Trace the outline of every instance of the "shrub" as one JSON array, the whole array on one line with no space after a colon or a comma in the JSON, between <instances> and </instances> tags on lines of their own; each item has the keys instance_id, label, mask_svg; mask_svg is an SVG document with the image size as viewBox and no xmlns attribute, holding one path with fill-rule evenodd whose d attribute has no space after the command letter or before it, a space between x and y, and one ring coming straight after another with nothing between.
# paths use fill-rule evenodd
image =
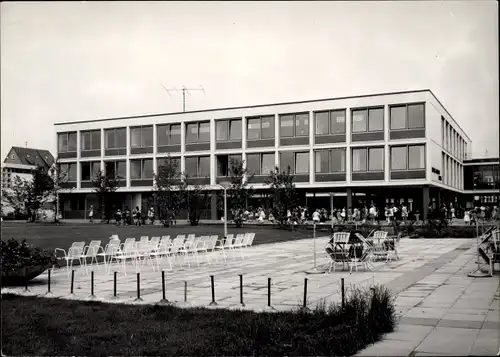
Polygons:
<instances>
[{"instance_id":1,"label":"shrub","mask_svg":"<svg viewBox=\"0 0 500 357\"><path fill-rule=\"evenodd\" d=\"M56 264L57 260L52 252L47 250L42 249L33 245L28 245L25 239L21 243L11 237L7 242L1 241L1 263L3 272L13 271L20 268L39 266L44 266Z\"/></svg>"}]
</instances>

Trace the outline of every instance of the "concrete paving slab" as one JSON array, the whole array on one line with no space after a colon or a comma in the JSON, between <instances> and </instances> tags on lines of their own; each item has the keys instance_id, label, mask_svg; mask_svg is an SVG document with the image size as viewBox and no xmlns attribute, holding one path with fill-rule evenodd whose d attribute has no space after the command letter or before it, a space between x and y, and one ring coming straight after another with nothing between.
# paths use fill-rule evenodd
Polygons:
<instances>
[{"instance_id":1,"label":"concrete paving slab","mask_svg":"<svg viewBox=\"0 0 500 357\"><path fill-rule=\"evenodd\" d=\"M474 329L468 329L444 327L436 327L422 342L415 350L416 352L439 353L462 355L468 355L478 334L478 330Z\"/></svg>"}]
</instances>

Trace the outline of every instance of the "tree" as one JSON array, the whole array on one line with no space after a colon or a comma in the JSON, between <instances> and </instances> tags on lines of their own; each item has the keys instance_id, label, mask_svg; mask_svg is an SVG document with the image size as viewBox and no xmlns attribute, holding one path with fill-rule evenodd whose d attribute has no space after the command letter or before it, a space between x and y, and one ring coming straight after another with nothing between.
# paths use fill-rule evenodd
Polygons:
<instances>
[{"instance_id":1,"label":"tree","mask_svg":"<svg viewBox=\"0 0 500 357\"><path fill-rule=\"evenodd\" d=\"M237 227L241 227L243 224L243 214L246 208L247 200L253 193L253 188L248 183L253 179L254 175L253 174L249 175L247 169L245 168L244 161L231 159L229 163L229 167L228 174L231 185L227 190L227 205L230 209L235 223ZM221 204L222 208L223 204Z\"/></svg>"},{"instance_id":2,"label":"tree","mask_svg":"<svg viewBox=\"0 0 500 357\"><path fill-rule=\"evenodd\" d=\"M172 158L168 156L165 160L165 163L158 168L158 173L154 175L155 183L153 190L153 204L156 210L161 223L165 226L169 226L170 222L170 218L169 211L178 211L182 205L182 197L181 192L179 189L179 185L181 182L181 177L178 160Z\"/></svg>"},{"instance_id":3,"label":"tree","mask_svg":"<svg viewBox=\"0 0 500 357\"><path fill-rule=\"evenodd\" d=\"M2 200L12 206L16 213L27 213L29 221L34 222L37 218L37 212L49 198L53 189L53 183L51 178L43 168L39 168L32 170L32 179L27 179L17 176L13 184L11 189L6 189L2 190Z\"/></svg>"},{"instance_id":4,"label":"tree","mask_svg":"<svg viewBox=\"0 0 500 357\"><path fill-rule=\"evenodd\" d=\"M118 186L118 181L119 177L112 177L108 175L105 175L104 171L100 170L96 175L92 182L93 190L97 196L100 208L101 217L101 221L105 221L106 217L110 218L110 212L107 212L108 206L108 200L110 195L117 190Z\"/></svg>"},{"instance_id":5,"label":"tree","mask_svg":"<svg viewBox=\"0 0 500 357\"><path fill-rule=\"evenodd\" d=\"M295 187L294 178L290 173L291 170L289 166L286 171L281 172L277 166L274 171L270 172L268 177L266 183L270 185L271 193L271 200L272 212L277 222L278 222L283 226L287 219L287 212L292 210L296 205L296 196L297 196Z\"/></svg>"},{"instance_id":6,"label":"tree","mask_svg":"<svg viewBox=\"0 0 500 357\"><path fill-rule=\"evenodd\" d=\"M48 172L52 182L51 188L51 194L53 201L54 223L57 223L59 220L58 216L59 214L59 203L58 199L59 193L64 187L68 180L68 172L61 170L61 164L58 158Z\"/></svg>"},{"instance_id":7,"label":"tree","mask_svg":"<svg viewBox=\"0 0 500 357\"><path fill-rule=\"evenodd\" d=\"M210 196L209 191L204 189L201 185L196 184L192 184L192 182L188 175L184 173L182 182L179 186L179 193L181 198L182 206L187 208L188 213L188 217L190 224L194 226L198 225L203 210L208 204L210 200Z\"/></svg>"}]
</instances>

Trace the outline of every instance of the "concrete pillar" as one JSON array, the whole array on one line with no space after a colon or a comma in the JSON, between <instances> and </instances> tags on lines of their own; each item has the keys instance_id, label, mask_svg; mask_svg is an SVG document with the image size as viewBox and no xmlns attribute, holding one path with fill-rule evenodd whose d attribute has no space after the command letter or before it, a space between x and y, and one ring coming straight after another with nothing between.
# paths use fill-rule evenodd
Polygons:
<instances>
[{"instance_id":1,"label":"concrete pillar","mask_svg":"<svg viewBox=\"0 0 500 357\"><path fill-rule=\"evenodd\" d=\"M351 188L347 188L347 205L346 210L352 209L352 190ZM347 212L346 213L347 215Z\"/></svg>"},{"instance_id":2,"label":"concrete pillar","mask_svg":"<svg viewBox=\"0 0 500 357\"><path fill-rule=\"evenodd\" d=\"M429 201L429 188L428 186L424 186L422 190L423 194L422 205L423 203L422 214L422 220L427 220Z\"/></svg>"},{"instance_id":3,"label":"concrete pillar","mask_svg":"<svg viewBox=\"0 0 500 357\"><path fill-rule=\"evenodd\" d=\"M346 163L345 161L346 175L346 184L350 184L352 180L352 170L351 166L352 161L351 156L351 146L350 148L351 140L351 108L346 108L345 115L346 140L346 151L345 155Z\"/></svg>"},{"instance_id":4,"label":"concrete pillar","mask_svg":"<svg viewBox=\"0 0 500 357\"><path fill-rule=\"evenodd\" d=\"M217 220L217 210L218 212L217 205L217 191L212 191L211 196L211 220Z\"/></svg>"}]
</instances>

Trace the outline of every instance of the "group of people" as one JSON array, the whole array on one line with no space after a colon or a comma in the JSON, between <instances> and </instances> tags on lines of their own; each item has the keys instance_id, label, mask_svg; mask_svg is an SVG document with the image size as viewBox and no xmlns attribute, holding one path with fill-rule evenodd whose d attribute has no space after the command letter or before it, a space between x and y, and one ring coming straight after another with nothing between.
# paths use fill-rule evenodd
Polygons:
<instances>
[{"instance_id":1,"label":"group of people","mask_svg":"<svg viewBox=\"0 0 500 357\"><path fill-rule=\"evenodd\" d=\"M115 210L114 216L116 225L125 225L123 226L132 225L140 226L146 224L146 219L151 223L149 224L154 224L155 218L155 214L153 206L149 208L146 216L143 215L139 206L135 206L137 207L131 211L129 209L127 205L123 211L119 208ZM88 210L89 223L93 223L94 213L94 208L91 204ZM109 224L109 218L108 221Z\"/></svg>"}]
</instances>

